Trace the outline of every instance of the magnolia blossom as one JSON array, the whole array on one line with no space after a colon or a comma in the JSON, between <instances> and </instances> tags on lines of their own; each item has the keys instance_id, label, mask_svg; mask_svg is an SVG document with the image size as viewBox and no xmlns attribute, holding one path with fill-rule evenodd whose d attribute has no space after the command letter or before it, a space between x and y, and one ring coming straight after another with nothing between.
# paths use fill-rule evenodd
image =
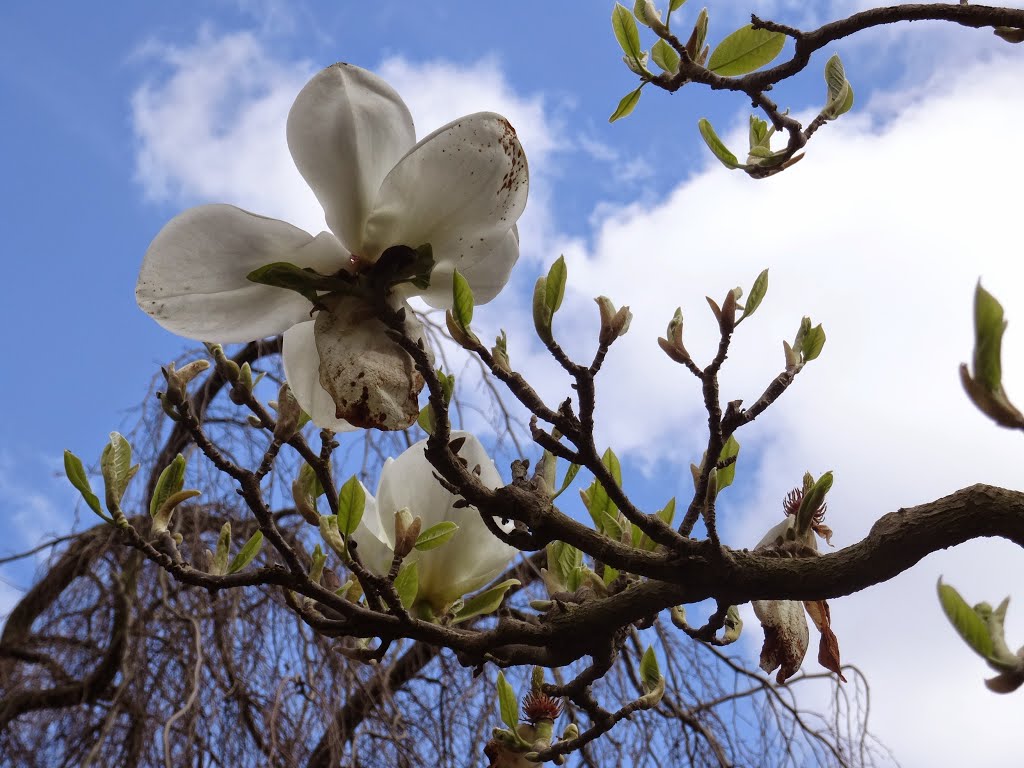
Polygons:
<instances>
[{"instance_id":1,"label":"magnolia blossom","mask_svg":"<svg viewBox=\"0 0 1024 768\"><path fill-rule=\"evenodd\" d=\"M283 358L286 376L296 399L317 425L338 431L358 427L403 428L415 421L422 381L407 354L389 337L364 297L334 293L319 296L316 305L298 292L250 281L246 275L268 264L284 262L325 275L366 273L390 247L431 245L434 263L426 289L402 282L388 295L393 309L409 308L405 300L417 294L435 308L452 304L452 274L456 268L467 278L477 304L491 300L503 287L518 256L516 222L526 206L529 170L513 126L499 114L480 112L455 120L417 143L411 114L397 93L379 77L354 66L339 63L316 74L299 93L287 119L287 140L294 162L323 207L329 230L314 236L287 223L226 205L205 205L181 212L160 231L145 254L136 290L139 305L165 328L192 339L221 342L244 342L284 332ZM415 338L423 331L408 310L406 331Z\"/></svg>"},{"instance_id":2,"label":"magnolia blossom","mask_svg":"<svg viewBox=\"0 0 1024 768\"><path fill-rule=\"evenodd\" d=\"M454 503L459 497L446 490L434 476L434 470L424 455L426 440L413 445L395 459L388 459L382 470L375 499L368 494L362 520L353 535L361 561L371 570L380 575L387 574L393 559L395 542L394 523L395 513L404 508L422 519L422 531L444 520L458 524L458 529L449 541L437 548L424 551L412 550L404 562L417 562L419 586L416 600L429 606L436 615L442 613L458 598L483 586L502 572L518 550L502 542L489 531L474 507L455 508ZM466 432L452 432L452 439L466 438L458 454L472 467L479 465L481 482L492 489L504 484L493 463L476 437Z\"/></svg>"},{"instance_id":3,"label":"magnolia blossom","mask_svg":"<svg viewBox=\"0 0 1024 768\"><path fill-rule=\"evenodd\" d=\"M778 668L777 682L783 684L798 671L805 657L809 643L809 631L805 613L811 617L820 633L818 662L844 680L841 670L838 641L830 626L830 611L826 601L761 600L752 602L752 607L764 630L765 638L760 657L760 668L769 674ZM796 514L788 514L785 520L771 528L755 548L754 552L778 545L795 546L817 551L814 527L810 528L802 535L796 532Z\"/></svg>"}]
</instances>

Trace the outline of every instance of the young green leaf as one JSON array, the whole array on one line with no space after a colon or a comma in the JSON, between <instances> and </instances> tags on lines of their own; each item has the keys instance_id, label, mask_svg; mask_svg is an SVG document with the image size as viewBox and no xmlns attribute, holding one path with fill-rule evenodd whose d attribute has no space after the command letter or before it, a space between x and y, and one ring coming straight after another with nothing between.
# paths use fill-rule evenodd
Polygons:
<instances>
[{"instance_id":1,"label":"young green leaf","mask_svg":"<svg viewBox=\"0 0 1024 768\"><path fill-rule=\"evenodd\" d=\"M418 563L414 561L412 562L406 562L401 568L394 582L394 586L403 607L409 609L415 600L418 590Z\"/></svg>"},{"instance_id":2,"label":"young green leaf","mask_svg":"<svg viewBox=\"0 0 1024 768\"><path fill-rule=\"evenodd\" d=\"M975 342L973 362L973 377L991 392L999 391L1001 387L1001 345L1003 334L1007 326L1002 306L995 297L983 288L979 281L975 289L974 308Z\"/></svg>"},{"instance_id":3,"label":"young green leaf","mask_svg":"<svg viewBox=\"0 0 1024 768\"><path fill-rule=\"evenodd\" d=\"M441 521L424 531L418 536L414 545L415 550L424 551L436 548L446 543L454 536L457 531L459 526L455 523L451 521Z\"/></svg>"},{"instance_id":4,"label":"young green leaf","mask_svg":"<svg viewBox=\"0 0 1024 768\"><path fill-rule=\"evenodd\" d=\"M729 169L735 169L741 167L735 155L728 149L717 135L709 121L705 118L701 118L698 123L699 131L706 144L717 158Z\"/></svg>"},{"instance_id":5,"label":"young green leaf","mask_svg":"<svg viewBox=\"0 0 1024 768\"><path fill-rule=\"evenodd\" d=\"M737 323L750 316L756 311L766 294L768 286L768 269L764 269L755 280L745 303L743 312L740 317Z\"/></svg>"},{"instance_id":6,"label":"young green leaf","mask_svg":"<svg viewBox=\"0 0 1024 768\"><path fill-rule=\"evenodd\" d=\"M560 487L551 499L553 500L562 494L569 486L578 474L581 465L573 463L569 467Z\"/></svg>"},{"instance_id":7,"label":"young green leaf","mask_svg":"<svg viewBox=\"0 0 1024 768\"><path fill-rule=\"evenodd\" d=\"M505 678L503 672L499 671L497 681L497 689L500 715L503 723L511 729L513 733L517 733L517 728L519 720L519 704L517 696L511 686Z\"/></svg>"},{"instance_id":8,"label":"young green leaf","mask_svg":"<svg viewBox=\"0 0 1024 768\"><path fill-rule=\"evenodd\" d=\"M785 35L780 32L774 32L763 29L754 29L751 24L737 30L728 36L713 50L706 68L719 75L732 77L750 73L769 63L779 55L785 45Z\"/></svg>"},{"instance_id":9,"label":"young green leaf","mask_svg":"<svg viewBox=\"0 0 1024 768\"><path fill-rule=\"evenodd\" d=\"M513 586L519 586L521 582L516 579L509 579L494 586L467 599L460 610L455 614L452 624L458 624L479 615L488 615L495 612L499 607L504 598L506 592Z\"/></svg>"},{"instance_id":10,"label":"young green leaf","mask_svg":"<svg viewBox=\"0 0 1024 768\"><path fill-rule=\"evenodd\" d=\"M621 486L622 484L622 476L621 465L616 455L611 448L607 448L602 457L602 462L608 469L616 483Z\"/></svg>"},{"instance_id":11,"label":"young green leaf","mask_svg":"<svg viewBox=\"0 0 1024 768\"><path fill-rule=\"evenodd\" d=\"M679 9L687 0L671 0L669 8L673 12Z\"/></svg>"},{"instance_id":12,"label":"young green leaf","mask_svg":"<svg viewBox=\"0 0 1024 768\"><path fill-rule=\"evenodd\" d=\"M615 110L609 118L609 123L612 123L629 115L634 109L638 103L643 85L637 88L626 95L620 100Z\"/></svg>"},{"instance_id":13,"label":"young green leaf","mask_svg":"<svg viewBox=\"0 0 1024 768\"><path fill-rule=\"evenodd\" d=\"M92 491L91 486L81 461L77 456L68 450L64 450L64 464L66 476L71 483L79 492L89 507L100 517L107 522L112 523L112 519L103 512L99 499Z\"/></svg>"},{"instance_id":14,"label":"young green leaf","mask_svg":"<svg viewBox=\"0 0 1024 768\"><path fill-rule=\"evenodd\" d=\"M453 315L463 330L468 330L473 317L474 303L473 293L468 282L462 274L456 269L453 274Z\"/></svg>"},{"instance_id":15,"label":"young green leaf","mask_svg":"<svg viewBox=\"0 0 1024 768\"><path fill-rule=\"evenodd\" d=\"M630 11L620 3L616 3L612 15L612 24L614 34L626 56L639 61L641 54L639 31L634 17Z\"/></svg>"},{"instance_id":16,"label":"young green leaf","mask_svg":"<svg viewBox=\"0 0 1024 768\"><path fill-rule=\"evenodd\" d=\"M736 461L725 467L717 470L717 484L719 492L730 485L731 485L734 479L736 470ZM739 444L734 435L730 435L722 449L718 459L719 463L738 456L740 448Z\"/></svg>"},{"instance_id":17,"label":"young green leaf","mask_svg":"<svg viewBox=\"0 0 1024 768\"><path fill-rule=\"evenodd\" d=\"M211 573L214 575L223 575L227 572L231 541L231 527L230 522L225 522L220 531L216 551L212 565Z\"/></svg>"},{"instance_id":18,"label":"young green leaf","mask_svg":"<svg viewBox=\"0 0 1024 768\"><path fill-rule=\"evenodd\" d=\"M547 343L551 343L553 339L552 330L552 312L547 303L547 291L546 284L548 279L544 276L540 276L535 284L532 306L535 329L540 339Z\"/></svg>"},{"instance_id":19,"label":"young green leaf","mask_svg":"<svg viewBox=\"0 0 1024 768\"><path fill-rule=\"evenodd\" d=\"M553 315L559 309L563 299L567 277L567 271L565 263L564 256L560 256L552 265L548 273L545 286L545 302Z\"/></svg>"},{"instance_id":20,"label":"young green leaf","mask_svg":"<svg viewBox=\"0 0 1024 768\"><path fill-rule=\"evenodd\" d=\"M953 586L945 585L940 578L937 584L937 589L940 603L949 621L969 647L985 659L991 659L993 652L993 644L986 623L973 608L968 605Z\"/></svg>"},{"instance_id":21,"label":"young green leaf","mask_svg":"<svg viewBox=\"0 0 1024 768\"><path fill-rule=\"evenodd\" d=\"M825 332L820 324L810 329L803 338L800 350L804 361L808 362L817 358L821 352L826 339Z\"/></svg>"},{"instance_id":22,"label":"young green leaf","mask_svg":"<svg viewBox=\"0 0 1024 768\"><path fill-rule=\"evenodd\" d=\"M154 517L169 497L181 491L183 487L186 461L180 452L176 457L160 474L150 502L150 516Z\"/></svg>"},{"instance_id":23,"label":"young green leaf","mask_svg":"<svg viewBox=\"0 0 1024 768\"><path fill-rule=\"evenodd\" d=\"M241 570L251 563L261 550L263 542L263 533L260 531L256 531L243 546L239 552L232 561L227 570L227 574L232 574Z\"/></svg>"},{"instance_id":24,"label":"young green leaf","mask_svg":"<svg viewBox=\"0 0 1024 768\"><path fill-rule=\"evenodd\" d=\"M671 74L675 74L679 68L680 58L677 52L664 40L659 38L652 47L651 52L651 58L662 70Z\"/></svg>"},{"instance_id":25,"label":"young green leaf","mask_svg":"<svg viewBox=\"0 0 1024 768\"><path fill-rule=\"evenodd\" d=\"M104 478L105 485L107 510L112 514L118 509L128 484L139 469L139 465L131 465L132 449L130 444L123 436L116 432L111 432L109 442L102 452L101 459L101 471Z\"/></svg>"},{"instance_id":26,"label":"young green leaf","mask_svg":"<svg viewBox=\"0 0 1024 768\"><path fill-rule=\"evenodd\" d=\"M660 670L656 655L652 646L648 646L641 659L640 666L640 676L645 692L649 692L657 687L661 678Z\"/></svg>"},{"instance_id":27,"label":"young green leaf","mask_svg":"<svg viewBox=\"0 0 1024 768\"><path fill-rule=\"evenodd\" d=\"M338 505L338 528L342 534L348 536L356 530L362 518L365 508L366 494L357 476L353 475L343 485L339 492Z\"/></svg>"},{"instance_id":28,"label":"young green leaf","mask_svg":"<svg viewBox=\"0 0 1024 768\"><path fill-rule=\"evenodd\" d=\"M664 521L666 525L671 525L673 520L676 507L676 500L674 496L665 506L664 508L657 513L657 516Z\"/></svg>"},{"instance_id":29,"label":"young green leaf","mask_svg":"<svg viewBox=\"0 0 1024 768\"><path fill-rule=\"evenodd\" d=\"M432 435L436 426L436 418L431 404L427 403L421 410L417 418L417 423L420 428L429 435Z\"/></svg>"}]
</instances>

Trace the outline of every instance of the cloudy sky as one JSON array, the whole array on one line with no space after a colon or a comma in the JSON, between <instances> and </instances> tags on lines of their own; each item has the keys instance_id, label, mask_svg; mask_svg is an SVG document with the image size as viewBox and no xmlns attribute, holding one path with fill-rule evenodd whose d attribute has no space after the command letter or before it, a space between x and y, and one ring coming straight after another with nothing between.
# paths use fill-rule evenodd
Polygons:
<instances>
[{"instance_id":1,"label":"cloudy sky","mask_svg":"<svg viewBox=\"0 0 1024 768\"><path fill-rule=\"evenodd\" d=\"M690 488L688 464L700 457L702 411L695 381L661 354L654 342L678 305L686 317L687 347L701 359L715 344L704 294L720 297L770 267L770 291L756 317L741 327L722 376L725 399L753 400L782 366L782 338L792 338L802 314L824 324L829 342L779 404L738 435L743 446L737 483L724 494L718 511L730 544L751 547L780 516L780 500L805 472L835 471L829 521L838 546L858 540L881 513L928 501L978 481L1018 487L1024 442L984 421L965 400L956 368L971 352L971 294L978 277L1002 300L1010 320L1004 355L1006 388L1024 399L1024 270L1020 258L1020 125L1024 124L1024 52L982 32L921 25L866 34L821 53L798 80L777 89L776 100L801 115L814 114L824 94L821 67L832 52L841 54L858 98L853 111L815 136L803 162L775 179L754 182L712 160L697 135L696 120L706 115L734 147L740 146L750 105L726 94L646 92L632 117L610 126L606 118L633 84L609 30L609 3L543 3L491 4L226 1L201 3L107 3L102 18L77 4L6 7L0 33L2 263L6 270L0 316L7 333L0 428L0 518L6 525L0 556L75 524L74 499L57 475L64 447L92 458L111 429L128 428L154 371L184 346L137 310L132 291L143 252L164 222L190 204L226 201L319 232L323 214L291 163L284 140L284 119L297 90L317 69L341 59L379 72L407 99L421 136L468 111L493 110L506 114L518 130L531 166L531 200L521 224L523 251L509 290L475 317L487 334L507 329L512 360L554 401L568 386L533 339L526 302L534 279L561 253L569 266L569 288L556 328L568 347L583 354L596 341L596 295L634 308L632 331L614 350L599 385L601 439L626 459L628 490L651 507ZM933 555L892 583L832 604L844 659L860 666L871 684L872 728L906 766L1005 764L1019 751L1020 696L995 697L981 685L987 671L946 626L933 592L941 573L973 602L1023 595L1024 558L1013 546L992 540ZM801 26L864 4L753 0L710 4L712 41L740 25L749 10ZM32 578L24 568L0 573L0 612ZM1009 643L1024 643L1024 611L1010 604ZM755 623L744 640L753 655L759 644Z\"/></svg>"}]
</instances>

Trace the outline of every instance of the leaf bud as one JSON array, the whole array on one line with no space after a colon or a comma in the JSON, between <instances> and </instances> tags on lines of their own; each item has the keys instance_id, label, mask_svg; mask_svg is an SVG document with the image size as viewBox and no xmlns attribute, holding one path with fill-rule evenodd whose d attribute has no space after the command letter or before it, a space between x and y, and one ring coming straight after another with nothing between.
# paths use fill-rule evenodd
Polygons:
<instances>
[{"instance_id":1,"label":"leaf bud","mask_svg":"<svg viewBox=\"0 0 1024 768\"><path fill-rule=\"evenodd\" d=\"M414 517L408 507L403 507L395 513L394 529L395 535L395 545L394 550L396 557L405 558L413 549L422 527L422 519L418 516Z\"/></svg>"},{"instance_id":2,"label":"leaf bud","mask_svg":"<svg viewBox=\"0 0 1024 768\"><path fill-rule=\"evenodd\" d=\"M283 383L279 391L277 411L277 420L274 430L274 437L282 442L286 442L294 436L297 430L302 413L301 408L291 391L287 383Z\"/></svg>"},{"instance_id":3,"label":"leaf bud","mask_svg":"<svg viewBox=\"0 0 1024 768\"><path fill-rule=\"evenodd\" d=\"M602 345L607 346L623 335L628 331L632 317L630 310L627 305L617 310L609 298L600 295L594 300L598 304L601 321L601 327L599 341Z\"/></svg>"}]
</instances>

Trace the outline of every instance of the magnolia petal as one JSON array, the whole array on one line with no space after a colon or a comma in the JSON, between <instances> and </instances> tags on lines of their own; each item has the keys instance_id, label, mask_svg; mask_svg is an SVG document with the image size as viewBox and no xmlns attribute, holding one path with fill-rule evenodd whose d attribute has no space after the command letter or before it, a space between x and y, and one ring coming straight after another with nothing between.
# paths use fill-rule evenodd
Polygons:
<instances>
[{"instance_id":1,"label":"magnolia petal","mask_svg":"<svg viewBox=\"0 0 1024 768\"><path fill-rule=\"evenodd\" d=\"M356 530L352 535L360 561L371 571L380 576L388 574L393 558L393 548L392 537L393 525L385 523L380 517L376 500L364 488L366 499L363 516Z\"/></svg>"},{"instance_id":2,"label":"magnolia petal","mask_svg":"<svg viewBox=\"0 0 1024 768\"><path fill-rule=\"evenodd\" d=\"M314 338L320 361L319 370L320 385L330 396L335 406L333 416L358 427L391 430L405 429L415 422L419 413L418 396L425 383L409 354L387 335L388 328L375 317L369 305L359 297L345 296L326 300L327 308L318 313L314 326ZM423 328L405 303L407 327L412 338L423 338Z\"/></svg>"},{"instance_id":3,"label":"magnolia petal","mask_svg":"<svg viewBox=\"0 0 1024 768\"><path fill-rule=\"evenodd\" d=\"M452 286L453 271L457 268L470 285L473 295L475 305L482 305L492 300L504 287L508 281L511 271L519 256L519 239L517 226L513 226L512 230L503 235L494 247L479 249L483 255L476 261L463 265L451 260L443 261L435 267L431 274L430 285L420 295L427 304L436 308L451 308L453 299Z\"/></svg>"},{"instance_id":4,"label":"magnolia petal","mask_svg":"<svg viewBox=\"0 0 1024 768\"><path fill-rule=\"evenodd\" d=\"M320 360L314 336L315 323L311 320L293 326L284 333L282 355L285 374L290 388L300 406L308 414L315 425L337 432L346 432L358 429L346 421L335 417L335 405L329 394L320 384L319 376Z\"/></svg>"},{"instance_id":5,"label":"magnolia petal","mask_svg":"<svg viewBox=\"0 0 1024 768\"><path fill-rule=\"evenodd\" d=\"M424 139L402 158L384 180L365 224L361 256L373 260L389 246L406 245L414 248L425 243L433 244L435 262L476 260L470 247L487 238L504 235L518 219L525 207L528 190L528 169L525 155L514 130L506 119L494 113L476 113L450 123Z\"/></svg>"},{"instance_id":6,"label":"magnolia petal","mask_svg":"<svg viewBox=\"0 0 1024 768\"><path fill-rule=\"evenodd\" d=\"M219 342L246 342L277 334L309 317L311 303L296 292L247 281L249 272L274 261L285 261L331 274L349 262L349 254L332 234L325 232L315 237L285 222L254 214L230 205L216 204L187 209L165 225L147 249L136 286L137 304L165 328L186 338Z\"/></svg>"},{"instance_id":7,"label":"magnolia petal","mask_svg":"<svg viewBox=\"0 0 1024 768\"><path fill-rule=\"evenodd\" d=\"M830 610L826 600L805 602L804 607L820 633L818 660L821 665L836 674L845 683L847 679L842 675L838 640L830 626Z\"/></svg>"},{"instance_id":8,"label":"magnolia petal","mask_svg":"<svg viewBox=\"0 0 1024 768\"><path fill-rule=\"evenodd\" d=\"M325 211L328 226L352 252L362 254L362 228L385 176L415 143L415 131L409 110L395 91L379 77L358 67L341 63L326 68L313 77L298 95L290 111L287 124L288 145L297 168L313 190Z\"/></svg>"},{"instance_id":9,"label":"magnolia petal","mask_svg":"<svg viewBox=\"0 0 1024 768\"><path fill-rule=\"evenodd\" d=\"M765 638L760 657L760 668L768 674L778 668L777 683L783 684L798 671L806 654L809 641L809 632L803 606L800 602L783 600L781 601L753 601L752 606L764 630Z\"/></svg>"},{"instance_id":10,"label":"magnolia petal","mask_svg":"<svg viewBox=\"0 0 1024 768\"><path fill-rule=\"evenodd\" d=\"M425 440L415 444L383 469L378 490L378 507L385 518L404 506L422 518L424 529L448 519L460 527L450 541L437 549L413 553L419 564L419 597L431 603L435 610L441 610L456 599L482 586L497 576L518 551L491 535L474 507L454 508L453 503L459 498L445 489L434 476L434 470L424 455ZM476 437L466 432L452 432L452 439L466 438L458 454L473 468L480 465L480 480L489 487L494 488L504 485L500 475Z\"/></svg>"}]
</instances>

